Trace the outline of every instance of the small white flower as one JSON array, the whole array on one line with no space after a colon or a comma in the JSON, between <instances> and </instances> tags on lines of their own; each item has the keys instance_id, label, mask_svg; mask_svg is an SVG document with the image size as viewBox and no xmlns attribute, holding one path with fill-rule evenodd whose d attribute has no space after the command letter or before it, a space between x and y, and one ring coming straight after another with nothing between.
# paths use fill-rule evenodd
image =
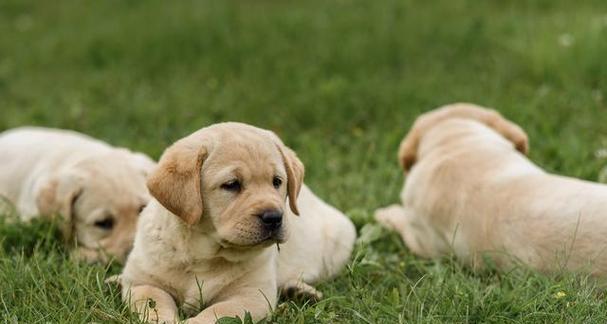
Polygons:
<instances>
[{"instance_id":1,"label":"small white flower","mask_svg":"<svg viewBox=\"0 0 607 324\"><path fill-rule=\"evenodd\" d=\"M595 101L595 102L599 103L603 101L603 94L601 90L597 89L596 89L592 91L592 96Z\"/></svg>"},{"instance_id":2,"label":"small white flower","mask_svg":"<svg viewBox=\"0 0 607 324\"><path fill-rule=\"evenodd\" d=\"M543 97L547 95L551 90L550 86L543 84L537 89L537 96L539 97Z\"/></svg>"},{"instance_id":3,"label":"small white flower","mask_svg":"<svg viewBox=\"0 0 607 324\"><path fill-rule=\"evenodd\" d=\"M563 47L569 47L573 45L575 40L573 36L574 35L572 35L568 33L563 33L565 34L561 34L558 39L559 44Z\"/></svg>"}]
</instances>

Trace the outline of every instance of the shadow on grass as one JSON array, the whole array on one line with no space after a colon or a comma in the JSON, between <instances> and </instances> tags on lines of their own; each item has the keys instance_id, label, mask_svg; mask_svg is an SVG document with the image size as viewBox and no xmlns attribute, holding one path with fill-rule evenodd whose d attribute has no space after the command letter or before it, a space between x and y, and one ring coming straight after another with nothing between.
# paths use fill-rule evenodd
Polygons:
<instances>
[{"instance_id":1,"label":"shadow on grass","mask_svg":"<svg viewBox=\"0 0 607 324\"><path fill-rule=\"evenodd\" d=\"M49 253L56 252L60 254L65 254L65 245L63 241L59 227L56 221L47 219L35 219L29 222L22 222L11 215L7 216L0 216L0 245L2 254L22 254L27 257L31 257L35 251L45 253Z\"/></svg>"}]
</instances>

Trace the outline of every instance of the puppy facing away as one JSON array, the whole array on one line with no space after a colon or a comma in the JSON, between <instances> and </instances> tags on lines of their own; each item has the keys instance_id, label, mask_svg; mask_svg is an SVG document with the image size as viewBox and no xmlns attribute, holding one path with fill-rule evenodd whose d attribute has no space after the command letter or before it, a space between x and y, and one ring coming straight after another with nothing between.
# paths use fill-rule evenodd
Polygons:
<instances>
[{"instance_id":1,"label":"puppy facing away","mask_svg":"<svg viewBox=\"0 0 607 324\"><path fill-rule=\"evenodd\" d=\"M526 158L528 139L523 130L494 111L470 104L449 105L420 116L400 145L399 160L406 173L406 183L401 195L403 205L394 205L375 211L377 221L399 232L408 248L417 255L430 258L453 253L460 261L475 268L483 268L483 258L489 256L498 268L506 269L521 263L543 272L582 271L595 275L607 275L607 186L590 182L546 173Z\"/></svg>"},{"instance_id":2,"label":"puppy facing away","mask_svg":"<svg viewBox=\"0 0 607 324\"><path fill-rule=\"evenodd\" d=\"M256 322L267 316L276 303L278 291L320 298L320 293L310 285L337 274L349 259L356 235L354 226L346 216L317 197L303 183L304 167L293 151L284 145L274 133L244 124L231 122L216 124L202 129L178 141L165 151L148 181L148 187L154 198L141 214L133 250L120 277L124 299L145 321L174 322L178 320L178 305L190 316L187 323L213 323L221 317L243 317L248 311Z\"/></svg>"},{"instance_id":3,"label":"puppy facing away","mask_svg":"<svg viewBox=\"0 0 607 324\"><path fill-rule=\"evenodd\" d=\"M22 220L26 221L40 215L49 217L59 213L64 219L60 225L66 241L76 241L78 247L75 252L78 257L90 261L106 261L111 257L123 262L132 245L139 212L151 198L146 186L146 175L156 164L142 153L134 153L126 149L113 147L103 142L73 131L31 127L11 129L0 134L0 194L14 204Z\"/></svg>"}]
</instances>

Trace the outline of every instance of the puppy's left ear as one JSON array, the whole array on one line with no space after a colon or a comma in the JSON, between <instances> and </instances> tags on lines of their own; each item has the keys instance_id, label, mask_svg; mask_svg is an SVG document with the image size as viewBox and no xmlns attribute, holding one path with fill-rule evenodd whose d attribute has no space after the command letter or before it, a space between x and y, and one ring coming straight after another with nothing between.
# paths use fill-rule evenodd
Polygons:
<instances>
[{"instance_id":1,"label":"puppy's left ear","mask_svg":"<svg viewBox=\"0 0 607 324\"><path fill-rule=\"evenodd\" d=\"M398 160L401 167L405 172L409 172L410 170L416 162L417 158L417 151L420 140L421 135L421 131L416 127L412 127L411 131L407 134L405 138L401 141L398 152Z\"/></svg>"},{"instance_id":2,"label":"puppy's left ear","mask_svg":"<svg viewBox=\"0 0 607 324\"><path fill-rule=\"evenodd\" d=\"M197 223L200 219L203 213L203 206L201 184L201 171L202 165L208 154L208 149L201 141L199 137L194 134L178 141L167 149L163 154L157 166L148 177L147 185L151 195L159 201L164 207L190 225Z\"/></svg>"},{"instance_id":3,"label":"puppy's left ear","mask_svg":"<svg viewBox=\"0 0 607 324\"><path fill-rule=\"evenodd\" d=\"M282 143L278 142L277 146L282 156L288 179L287 180L287 191L291 210L298 216L299 212L297 204L297 198L301 189L303 182L305 170L303 164L294 151L287 147Z\"/></svg>"},{"instance_id":4,"label":"puppy's left ear","mask_svg":"<svg viewBox=\"0 0 607 324\"><path fill-rule=\"evenodd\" d=\"M73 233L73 224L75 220L74 209L74 205L77 199L83 191L84 184L84 180L83 176L73 171L65 171L52 176L42 182L36 193L36 203L39 213L43 216L51 217L59 213L63 218L60 227L62 233L65 240L71 240Z\"/></svg>"}]
</instances>

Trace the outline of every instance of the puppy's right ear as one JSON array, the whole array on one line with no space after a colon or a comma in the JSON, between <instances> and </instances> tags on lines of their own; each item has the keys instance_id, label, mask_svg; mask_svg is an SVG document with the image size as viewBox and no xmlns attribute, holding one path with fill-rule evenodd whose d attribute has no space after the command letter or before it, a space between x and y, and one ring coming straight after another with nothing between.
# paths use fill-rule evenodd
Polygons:
<instances>
[{"instance_id":1,"label":"puppy's right ear","mask_svg":"<svg viewBox=\"0 0 607 324\"><path fill-rule=\"evenodd\" d=\"M36 194L36 203L39 213L44 216L52 216L59 213L64 219L60 226L64 239L69 240L72 236L74 213L74 204L79 196L83 192L84 181L83 177L75 173L69 172L63 172L48 178L47 180L43 181Z\"/></svg>"},{"instance_id":2,"label":"puppy's right ear","mask_svg":"<svg viewBox=\"0 0 607 324\"><path fill-rule=\"evenodd\" d=\"M511 142L514 146L516 150L525 155L528 155L529 151L529 141L528 136L524 130L519 126L503 117L499 112L495 111L489 111L485 122L487 125L495 130Z\"/></svg>"},{"instance_id":3,"label":"puppy's right ear","mask_svg":"<svg viewBox=\"0 0 607 324\"><path fill-rule=\"evenodd\" d=\"M207 148L201 144L200 140L190 137L186 137L169 147L163 154L156 168L148 177L147 185L150 192L162 205L189 225L193 225L199 221L203 212L203 207L201 185L201 171L202 165L208 154Z\"/></svg>"}]
</instances>

